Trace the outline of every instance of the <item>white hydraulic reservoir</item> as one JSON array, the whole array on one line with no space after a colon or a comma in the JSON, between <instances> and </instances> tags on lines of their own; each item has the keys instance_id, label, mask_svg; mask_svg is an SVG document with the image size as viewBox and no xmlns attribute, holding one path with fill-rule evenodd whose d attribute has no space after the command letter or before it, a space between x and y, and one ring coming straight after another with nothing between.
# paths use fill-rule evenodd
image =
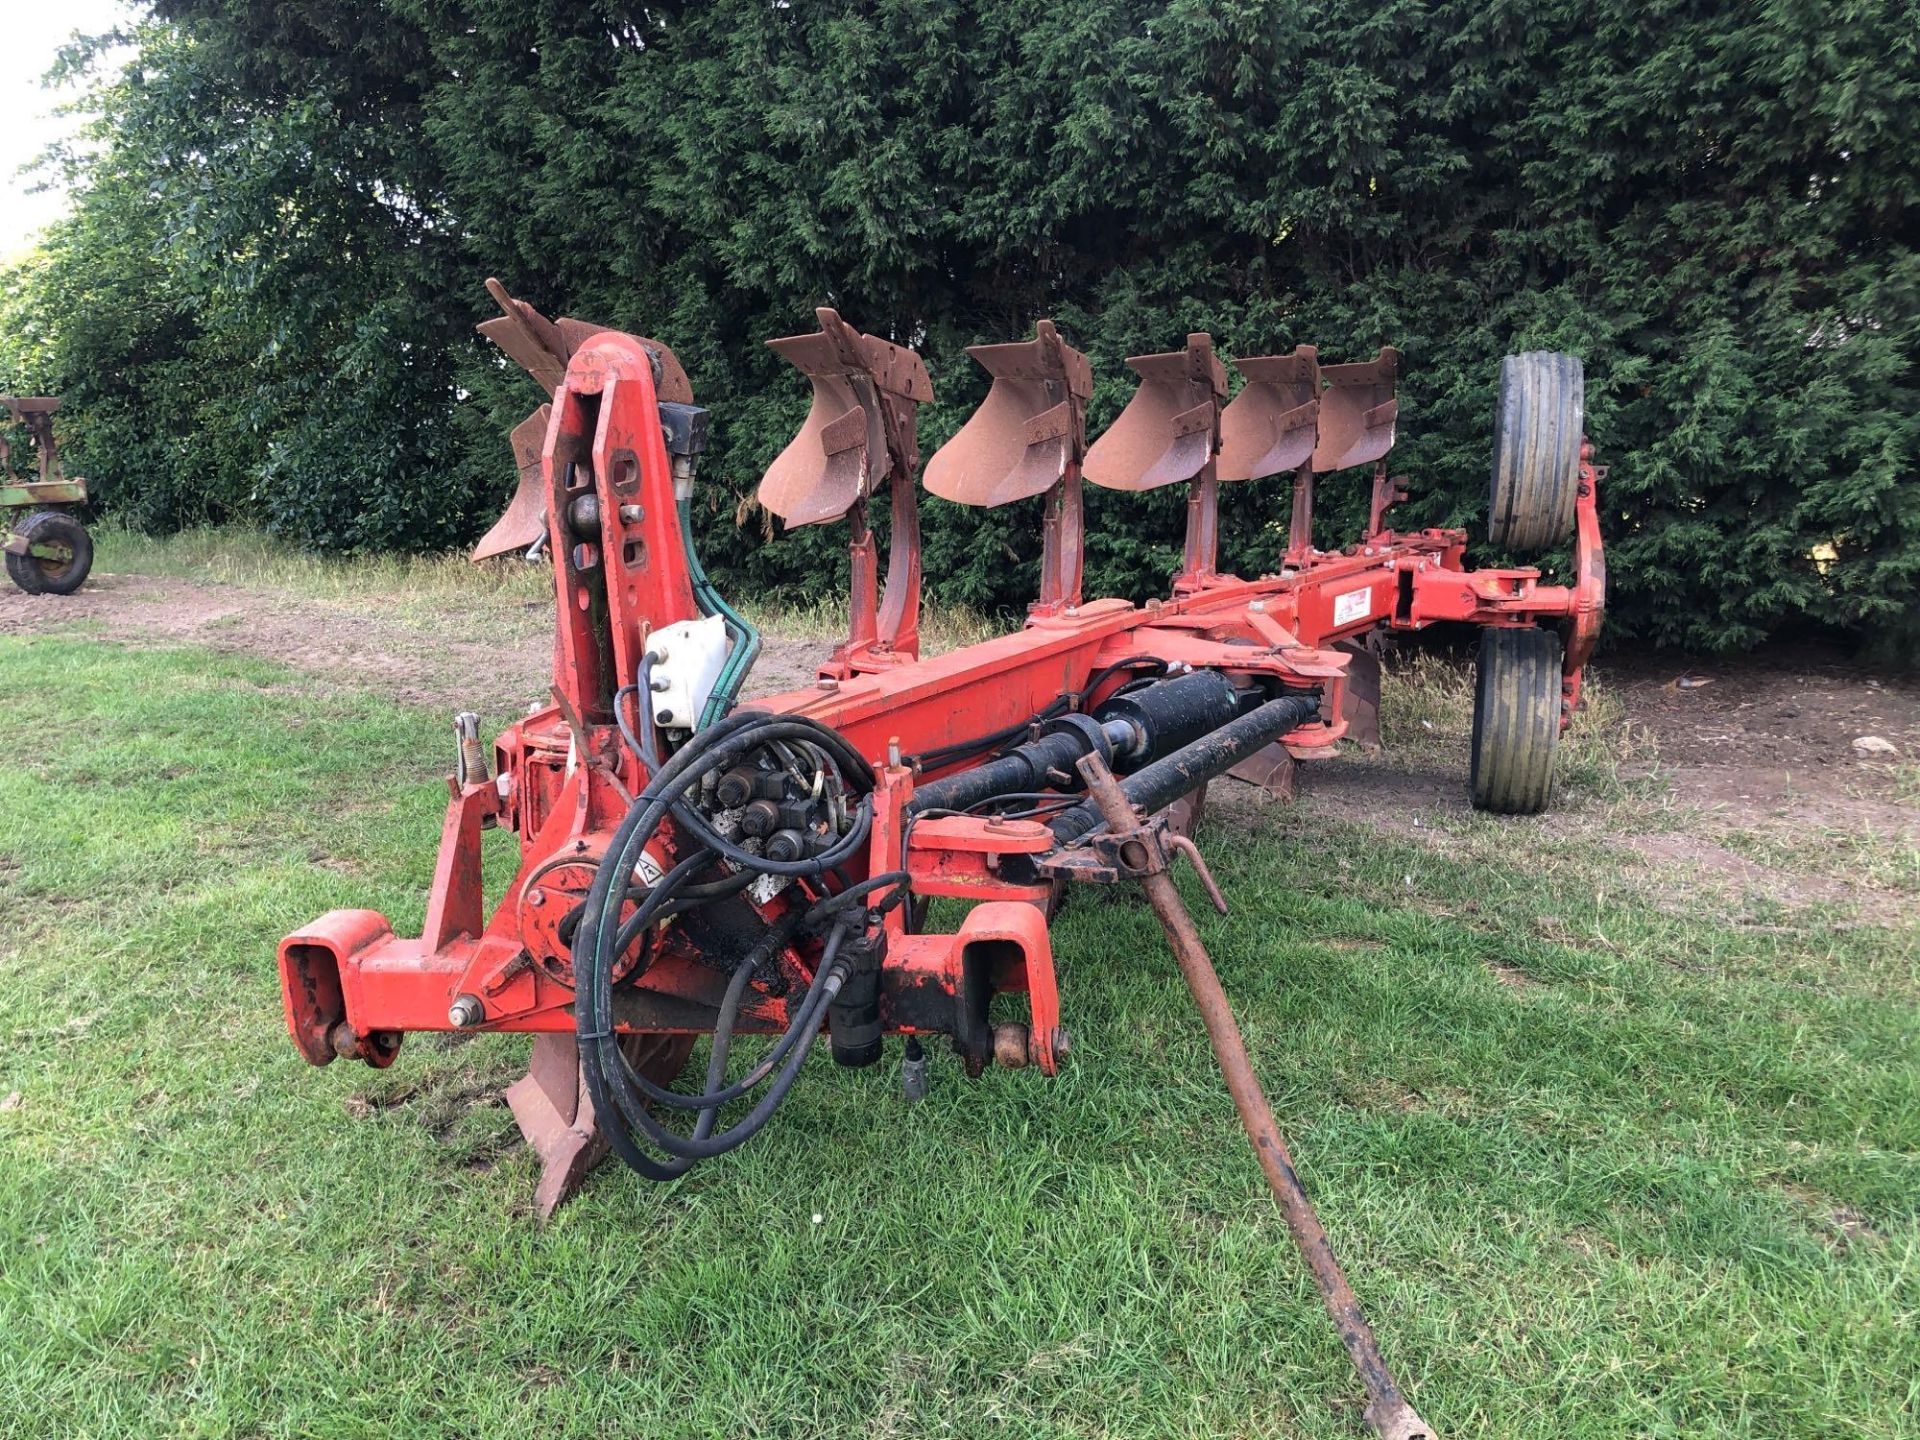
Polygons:
<instances>
[{"instance_id":1,"label":"white hydraulic reservoir","mask_svg":"<svg viewBox=\"0 0 1920 1440\"><path fill-rule=\"evenodd\" d=\"M651 632L646 648L657 657L651 672L653 717L656 725L664 729L694 729L727 657L728 639L722 617L714 616L696 620L678 622Z\"/></svg>"}]
</instances>

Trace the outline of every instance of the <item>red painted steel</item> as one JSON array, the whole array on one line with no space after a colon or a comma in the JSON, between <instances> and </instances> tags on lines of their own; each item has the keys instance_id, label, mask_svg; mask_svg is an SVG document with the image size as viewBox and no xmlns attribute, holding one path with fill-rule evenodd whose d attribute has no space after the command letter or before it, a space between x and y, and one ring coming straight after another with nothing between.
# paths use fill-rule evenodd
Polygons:
<instances>
[{"instance_id":1,"label":"red painted steel","mask_svg":"<svg viewBox=\"0 0 1920 1440\"><path fill-rule=\"evenodd\" d=\"M903 630L861 624L820 683L756 702L757 709L810 717L838 730L874 768L876 814L864 864L847 866L852 879L905 869L913 895L980 901L954 933L911 933L906 905L888 914L882 1014L893 1031L925 1031L916 985L957 995L968 958L992 952L991 984L1029 994L1035 1061L1052 1071L1060 1005L1045 928L1052 887L1004 873L1010 857L1043 855L1053 841L1039 823L962 815L910 822L907 806L920 775L904 759L1017 727L1117 663L1140 657L1323 695L1320 716L1280 739L1286 756L1323 756L1344 733L1351 642L1377 631L1415 631L1446 620L1488 626L1561 625L1567 632L1564 710L1570 717L1605 604L1596 494L1601 473L1583 453L1572 585L1547 584L1535 568L1467 570L1462 530L1392 531L1385 518L1401 483L1388 477L1378 453L1372 533L1341 552L1311 546L1310 494L1278 571L1248 580L1214 571L1205 516L1173 596L1139 605L1112 598L1076 604L1057 590L1020 631L916 661ZM453 1029L461 996L479 1002L482 1028L555 1035L572 1031L571 961L552 908L572 905L647 776L616 728L616 695L635 683L650 632L698 616L657 405L671 375L651 341L568 322L565 365L552 391L530 502L543 524L557 601L553 702L506 729L493 746L493 769L453 783L422 938L402 939L373 911L335 911L288 937L279 950L287 1023L302 1056L319 1065L341 1055L386 1065L406 1031ZM895 498L913 496L911 407L932 392L913 352L864 337L827 312L802 369L834 395L794 442L816 467L855 445L886 450ZM1127 479L1218 481L1220 368L1207 336L1192 336L1187 350L1136 362L1161 441L1140 421L1117 435ZM997 475L1023 471L1038 446L1043 477L1078 461L1072 401L1084 387L1069 350L1044 326L1039 341L981 357L999 381L1012 375L1020 411L992 440ZM683 1036L711 1028L723 980L681 926L668 925L647 971L619 1002L622 1031ZM1307 350L1243 366L1268 391L1227 428L1236 445L1234 471L1308 474L1296 412L1340 392L1300 393L1315 357ZM1391 438L1391 350L1347 373L1345 430L1330 441L1351 456ZM482 895L481 838L494 826L517 836L520 868L499 897ZM775 1031L790 1021L788 997L751 992L741 1029ZM891 570L912 577L914 594L891 612L899 626L917 609L917 547L912 529L897 532ZM830 497L849 514L872 480L871 452L851 491ZM811 956L797 947L781 959L797 976L810 974ZM516 345L548 333L530 322L512 328ZM860 411L859 436L842 422Z\"/></svg>"},{"instance_id":2,"label":"red painted steel","mask_svg":"<svg viewBox=\"0 0 1920 1440\"><path fill-rule=\"evenodd\" d=\"M1041 595L1020 631L920 660L915 408L933 394L917 354L860 333L823 308L820 333L774 343L813 383L809 419L762 483L761 501L793 523L848 519L854 584L850 632L814 685L756 702L755 709L830 726L871 769L870 830L842 883L904 884L910 902L864 916L858 945L869 967L839 1058L866 1064L881 1032L950 1036L972 1074L989 1062L1055 1073L1069 1048L1047 925L1066 880L1139 879L1166 928L1256 1152L1370 1397L1365 1419L1384 1440L1432 1436L1399 1392L1293 1169L1205 951L1166 873L1168 847L1188 855L1223 909L1196 849L1175 832L1173 809L1197 810L1205 785L1143 823L1097 751L1078 761L1106 830L1063 845L1043 807L1024 817L974 814L944 785L958 813L913 806L916 787L982 761L981 737L1015 736L1045 712L1085 735L1107 735L1087 713L1152 660L1161 672L1214 671L1255 695L1253 708L1128 778L1151 801L1237 760L1236 773L1290 795L1297 762L1325 755L1348 730L1375 739L1379 669L1367 638L1447 622L1563 630L1562 726L1569 722L1603 617L1605 580L1591 447L1580 450L1571 585L1546 584L1537 568L1467 570L1463 530L1394 531L1388 517L1407 492L1385 463L1397 419L1394 350L1364 364L1320 367L1313 348L1240 362L1248 383L1224 413L1225 371L1204 333L1179 352L1130 360L1143 384L1114 427L1088 450L1083 426L1091 369L1043 320L1034 341L973 351L995 380L983 409L930 464L929 487L963 504L1048 497ZM557 604L552 701L505 729L486 765L470 715L455 720L458 756L421 938L403 939L373 910L335 910L285 938L278 954L287 1026L304 1059L391 1065L407 1031L482 1028L536 1035L530 1072L508 1092L515 1117L544 1164L535 1207L545 1217L607 1151L593 1101L610 1033L577 1034L571 933L615 836L650 778L620 729L625 703L652 706L640 681L652 632L701 614L676 507L693 477L688 453L670 458L660 402L690 403L683 370L657 342L539 314L491 284L505 315L484 327L551 395L513 434L522 485L481 551L495 554L544 540ZM665 1085L719 1018L731 960L705 952L694 908L654 926L646 963L598 952L614 979L609 1024L630 1067ZM1080 602L1082 456L1087 479L1122 490L1189 482L1187 550L1168 600ZM777 919L830 903L820 878L740 893L767 925L735 1031L785 1033L817 971L836 995L853 970ZM1218 572L1218 484L1292 474L1292 523L1278 570L1251 580ZM1371 466L1368 532L1342 551L1312 544L1314 473ZM482 838L490 827L516 836L521 863L492 908L483 887ZM695 817L681 810L649 840L635 877L674 865ZM890 486L894 523L884 596L865 506L881 483ZM914 901L973 901L955 931L927 932ZM1028 1021L991 1023L994 996L1024 994ZM1074 788L1068 775L1032 770L1057 794Z\"/></svg>"}]
</instances>

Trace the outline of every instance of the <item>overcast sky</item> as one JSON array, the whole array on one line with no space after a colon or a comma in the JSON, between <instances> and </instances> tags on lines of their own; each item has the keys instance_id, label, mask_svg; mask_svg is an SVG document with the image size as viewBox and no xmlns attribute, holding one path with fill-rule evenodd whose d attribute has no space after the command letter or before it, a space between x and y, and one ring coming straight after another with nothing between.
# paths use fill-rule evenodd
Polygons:
<instances>
[{"instance_id":1,"label":"overcast sky","mask_svg":"<svg viewBox=\"0 0 1920 1440\"><path fill-rule=\"evenodd\" d=\"M0 261L28 247L35 231L66 211L64 194L28 193L36 181L17 173L51 143L70 132L76 120L52 114L57 106L74 98L73 90L51 91L40 83L59 49L75 33L99 33L130 16L134 7L120 0L0 0Z\"/></svg>"}]
</instances>

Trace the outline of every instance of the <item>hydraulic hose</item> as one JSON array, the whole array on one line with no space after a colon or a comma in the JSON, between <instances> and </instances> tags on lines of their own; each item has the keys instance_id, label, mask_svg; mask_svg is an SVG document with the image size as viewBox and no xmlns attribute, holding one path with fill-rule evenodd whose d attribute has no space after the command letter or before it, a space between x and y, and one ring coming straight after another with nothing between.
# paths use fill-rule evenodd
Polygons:
<instances>
[{"instance_id":1,"label":"hydraulic hose","mask_svg":"<svg viewBox=\"0 0 1920 1440\"><path fill-rule=\"evenodd\" d=\"M711 1047L705 1087L710 1091L724 1081L734 1025L745 989L744 977L736 976L725 994ZM693 1134L697 1138L706 1139L717 1123L720 1106L715 1104L702 1108L696 1119ZM652 1178L672 1178L689 1170L695 1162L690 1158L683 1157L656 1164L659 1174ZM647 1083L637 1071L632 1071L633 1077Z\"/></svg>"},{"instance_id":2,"label":"hydraulic hose","mask_svg":"<svg viewBox=\"0 0 1920 1440\"><path fill-rule=\"evenodd\" d=\"M704 616L720 615L732 642L725 662L697 722L702 729L732 711L747 675L762 649L762 639L758 629L731 607L706 575L694 543L690 497L680 499L677 506L683 549L687 562L695 601Z\"/></svg>"},{"instance_id":3,"label":"hydraulic hose","mask_svg":"<svg viewBox=\"0 0 1920 1440\"><path fill-rule=\"evenodd\" d=\"M1094 749L1120 774L1132 770L1156 756L1167 754L1227 724L1259 695L1239 688L1218 671L1200 670L1112 696L1090 716L1075 714L1057 717L1039 738L1012 748L1003 756L917 787L909 806L911 812L965 811L994 796L1076 788L1074 763Z\"/></svg>"},{"instance_id":4,"label":"hydraulic hose","mask_svg":"<svg viewBox=\"0 0 1920 1440\"><path fill-rule=\"evenodd\" d=\"M1134 808L1151 815L1253 755L1277 737L1299 727L1318 712L1321 702L1318 693L1285 695L1268 702L1138 770L1121 782L1122 790ZM1046 823L1060 844L1069 844L1105 826L1097 806L1087 799Z\"/></svg>"},{"instance_id":5,"label":"hydraulic hose","mask_svg":"<svg viewBox=\"0 0 1920 1440\"><path fill-rule=\"evenodd\" d=\"M810 993L788 1031L797 1041L768 1090L746 1116L722 1133L679 1136L651 1116L637 1094L622 1086L613 1093L628 1124L638 1126L651 1142L677 1158L690 1161L713 1158L733 1150L757 1133L788 1095L821 1030L828 1007L848 977L848 967L834 959L848 926L836 925L818 971L824 982Z\"/></svg>"},{"instance_id":6,"label":"hydraulic hose","mask_svg":"<svg viewBox=\"0 0 1920 1440\"><path fill-rule=\"evenodd\" d=\"M1086 700L1111 678L1118 674L1149 672L1158 675L1166 673L1167 661L1143 654L1130 656L1101 667L1077 692L1065 692L1033 717L989 734L919 752L906 758L918 770L932 770L1000 748L1033 728L1070 711L1084 709Z\"/></svg>"},{"instance_id":7,"label":"hydraulic hose","mask_svg":"<svg viewBox=\"0 0 1920 1440\"><path fill-rule=\"evenodd\" d=\"M771 1049L739 1082L727 1084L726 1059L747 988L762 965L756 954L732 973L715 1023L713 1055L703 1093L689 1097L666 1090L639 1073L622 1051L613 1015L614 972L621 957L663 917L722 897L761 875L778 874L819 882L863 846L872 825L871 776L863 759L839 733L812 720L759 712L725 714L663 761L655 751L653 777L614 833L574 928L575 1020L584 1080L614 1150L632 1168L655 1181L676 1178L698 1160L724 1154L758 1133L790 1091L853 967L839 955L848 937L865 924L868 908L856 903L905 880L899 874L880 875L811 904L797 923L779 930L784 942L809 925L827 928L827 941L806 992L791 1010L788 1028ZM723 771L755 748L767 744L812 746L848 789L863 793L845 833L821 852L804 860L781 862L751 853L719 834L686 797L709 776ZM678 840L694 847L651 887L639 891L630 883L641 855L670 815ZM743 1118L719 1131L720 1109L770 1080L771 1085ZM691 1134L676 1133L650 1112L650 1104L697 1115ZM722 858L732 862L742 874L701 882L693 878ZM644 725L630 741L651 748L656 739ZM644 973L648 957L643 955L627 982ZM620 912L637 896L642 898L624 922ZM643 1147L667 1153L664 1161Z\"/></svg>"},{"instance_id":8,"label":"hydraulic hose","mask_svg":"<svg viewBox=\"0 0 1920 1440\"><path fill-rule=\"evenodd\" d=\"M1001 794L1039 791L1068 783L1076 761L1097 747L1105 760L1113 760L1113 743L1098 724L1082 716L1069 716L1056 723L1062 727L1010 751L1007 755L917 787L909 803L910 812L961 811Z\"/></svg>"}]
</instances>

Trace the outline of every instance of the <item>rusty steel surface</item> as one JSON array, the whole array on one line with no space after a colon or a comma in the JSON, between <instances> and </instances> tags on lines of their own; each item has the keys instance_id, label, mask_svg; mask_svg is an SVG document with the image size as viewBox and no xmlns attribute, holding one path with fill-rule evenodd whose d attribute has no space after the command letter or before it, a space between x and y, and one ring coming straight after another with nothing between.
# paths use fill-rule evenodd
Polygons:
<instances>
[{"instance_id":1,"label":"rusty steel surface","mask_svg":"<svg viewBox=\"0 0 1920 1440\"><path fill-rule=\"evenodd\" d=\"M56 397L27 397L0 395L0 409L4 409L8 418L26 429L32 441L45 458L54 450L54 443L51 416L60 409L61 401ZM7 458L4 435L0 435L0 463ZM43 469L47 462L43 458ZM57 475L57 463L54 468Z\"/></svg>"},{"instance_id":2,"label":"rusty steel surface","mask_svg":"<svg viewBox=\"0 0 1920 1440\"><path fill-rule=\"evenodd\" d=\"M1321 473L1380 460L1393 446L1398 405L1395 395L1399 356L1393 347L1383 347L1374 361L1322 366L1320 372L1329 387L1320 396L1319 438L1311 459L1314 470Z\"/></svg>"},{"instance_id":3,"label":"rusty steel surface","mask_svg":"<svg viewBox=\"0 0 1920 1440\"><path fill-rule=\"evenodd\" d=\"M821 332L768 341L768 346L807 376L813 387L812 407L800 431L766 471L758 490L759 502L791 527L839 519L897 472L908 486L918 465L916 407L934 397L921 357L911 350L855 330L830 308L816 310Z\"/></svg>"},{"instance_id":4,"label":"rusty steel surface","mask_svg":"<svg viewBox=\"0 0 1920 1440\"><path fill-rule=\"evenodd\" d=\"M568 317L550 320L525 301L514 298L496 278L488 278L485 288L503 312L502 316L479 323L475 328L521 366L544 392L550 394L562 384L570 358L595 336L608 332L607 327ZM540 471L552 404L543 404L511 432L509 439L519 479L506 510L476 545L470 557L477 561L531 548L546 532L545 496ZM685 370L670 348L646 336L635 337L655 363L659 399L690 405L694 397Z\"/></svg>"},{"instance_id":5,"label":"rusty steel surface","mask_svg":"<svg viewBox=\"0 0 1920 1440\"><path fill-rule=\"evenodd\" d=\"M1217 473L1222 481L1257 479L1298 469L1312 458L1317 441L1322 384L1316 349L1302 344L1287 356L1241 357L1232 362L1247 382L1220 415L1221 442Z\"/></svg>"},{"instance_id":6,"label":"rusty steel surface","mask_svg":"<svg viewBox=\"0 0 1920 1440\"><path fill-rule=\"evenodd\" d=\"M1231 777L1264 790L1274 799L1289 803L1296 798L1298 763L1282 744L1275 742L1231 767L1228 772Z\"/></svg>"},{"instance_id":7,"label":"rusty steel surface","mask_svg":"<svg viewBox=\"0 0 1920 1440\"><path fill-rule=\"evenodd\" d=\"M1379 1350L1378 1343L1296 1171L1288 1148L1255 1074L1230 1005L1199 934L1168 872L1158 837L1140 822L1120 785L1096 753L1077 762L1087 789L1161 924L1209 1036L1215 1058L1263 1172L1368 1397L1365 1420L1382 1440L1433 1440L1434 1434L1405 1398Z\"/></svg>"},{"instance_id":8,"label":"rusty steel surface","mask_svg":"<svg viewBox=\"0 0 1920 1440\"><path fill-rule=\"evenodd\" d=\"M503 311L503 316L482 322L475 328L525 370L543 391L550 393L562 382L569 353L556 326L529 305L512 297L498 280L489 278L485 288Z\"/></svg>"},{"instance_id":9,"label":"rusty steel surface","mask_svg":"<svg viewBox=\"0 0 1920 1440\"><path fill-rule=\"evenodd\" d=\"M551 404L543 404L510 432L510 443L519 479L507 509L473 549L470 557L476 561L530 549L546 532L545 499L542 484L542 453L551 416Z\"/></svg>"},{"instance_id":10,"label":"rusty steel surface","mask_svg":"<svg viewBox=\"0 0 1920 1440\"><path fill-rule=\"evenodd\" d=\"M1029 610L1036 615L1055 613L1080 602L1084 556L1082 470L1087 447L1085 408L1092 389L1091 365L1084 354L1063 342L1051 320L1041 319L1033 341L969 347L968 354L993 377L986 400L955 436L929 459L924 479L929 492L956 503L992 507L1039 495L1044 497L1040 591Z\"/></svg>"},{"instance_id":11,"label":"rusty steel surface","mask_svg":"<svg viewBox=\"0 0 1920 1440\"><path fill-rule=\"evenodd\" d=\"M1377 750L1381 747L1380 716L1381 687L1383 670L1379 653L1362 640L1345 640L1334 647L1351 657L1347 672L1347 685L1341 714L1347 725L1347 738L1366 749Z\"/></svg>"},{"instance_id":12,"label":"rusty steel surface","mask_svg":"<svg viewBox=\"0 0 1920 1440\"><path fill-rule=\"evenodd\" d=\"M526 301L513 297L499 280L489 277L485 287L503 313L476 326L477 330L528 372L544 392L550 393L562 383L569 360L594 337L611 331L611 327L566 316L551 321ZM683 367L669 346L644 335L634 337L656 362L656 385L661 401L689 404L694 400L691 385Z\"/></svg>"},{"instance_id":13,"label":"rusty steel surface","mask_svg":"<svg viewBox=\"0 0 1920 1440\"><path fill-rule=\"evenodd\" d=\"M11 449L4 431L0 429L0 486L6 493L0 497L0 509L41 504L82 504L88 500L85 480L64 476L51 418L62 406L59 397L28 397L0 395L0 407L9 419L25 428L37 455L39 480L17 485L10 482Z\"/></svg>"},{"instance_id":14,"label":"rusty steel surface","mask_svg":"<svg viewBox=\"0 0 1920 1440\"><path fill-rule=\"evenodd\" d=\"M573 1034L546 1034L534 1040L527 1074L506 1089L505 1098L521 1133L543 1167L534 1198L534 1214L544 1221L577 1192L593 1169L605 1159L609 1149L582 1079L578 1046ZM632 1035L621 1041L627 1060L656 1084L667 1085L680 1073L696 1042L692 1035Z\"/></svg>"},{"instance_id":15,"label":"rusty steel surface","mask_svg":"<svg viewBox=\"0 0 1920 1440\"><path fill-rule=\"evenodd\" d=\"M57 397L0 396L0 419L21 425L37 455L38 479L15 482L11 469L12 453L4 427L0 425L0 510L6 513L0 526L6 573L19 590L36 595L71 595L85 583L93 562L93 542L73 508L89 502L87 481L63 474L52 418L62 404Z\"/></svg>"},{"instance_id":16,"label":"rusty steel surface","mask_svg":"<svg viewBox=\"0 0 1920 1440\"><path fill-rule=\"evenodd\" d=\"M1175 593L1191 593L1215 582L1218 545L1218 490L1217 457L1221 441L1220 415L1227 388L1225 367L1214 351L1212 336L1203 332L1189 333L1185 350L1130 358L1127 363L1142 379L1137 391L1110 428L1089 449L1084 469L1086 479L1105 488L1138 493L1185 481L1189 484L1186 533L1182 565L1173 582Z\"/></svg>"},{"instance_id":17,"label":"rusty steel surface","mask_svg":"<svg viewBox=\"0 0 1920 1440\"><path fill-rule=\"evenodd\" d=\"M820 332L766 342L811 381L812 399L805 423L764 474L757 491L758 503L793 527L844 518L849 526L850 595L848 636L821 669L822 679L839 680L917 659L921 577L917 474L920 460L917 436L917 406L934 398L930 381L918 352L856 330L830 308L816 310ZM881 590L878 546L867 515L867 499L884 484L889 492L890 520L885 585Z\"/></svg>"},{"instance_id":18,"label":"rusty steel surface","mask_svg":"<svg viewBox=\"0 0 1920 1440\"><path fill-rule=\"evenodd\" d=\"M967 352L993 379L985 401L953 438L929 459L924 476L927 490L943 498L971 506L997 506L1044 493L1084 459L1086 451L1085 405L1092 387L1091 365L1084 354L1064 343L1051 321L1041 320L1031 341L969 347Z\"/></svg>"},{"instance_id":19,"label":"rusty steel surface","mask_svg":"<svg viewBox=\"0 0 1920 1440\"><path fill-rule=\"evenodd\" d=\"M1138 492L1195 479L1209 463L1218 447L1219 410L1226 393L1226 374L1208 333L1190 333L1184 350L1129 358L1126 363L1140 378L1140 385L1126 407L1088 451L1084 471L1087 481L1109 489Z\"/></svg>"}]
</instances>

